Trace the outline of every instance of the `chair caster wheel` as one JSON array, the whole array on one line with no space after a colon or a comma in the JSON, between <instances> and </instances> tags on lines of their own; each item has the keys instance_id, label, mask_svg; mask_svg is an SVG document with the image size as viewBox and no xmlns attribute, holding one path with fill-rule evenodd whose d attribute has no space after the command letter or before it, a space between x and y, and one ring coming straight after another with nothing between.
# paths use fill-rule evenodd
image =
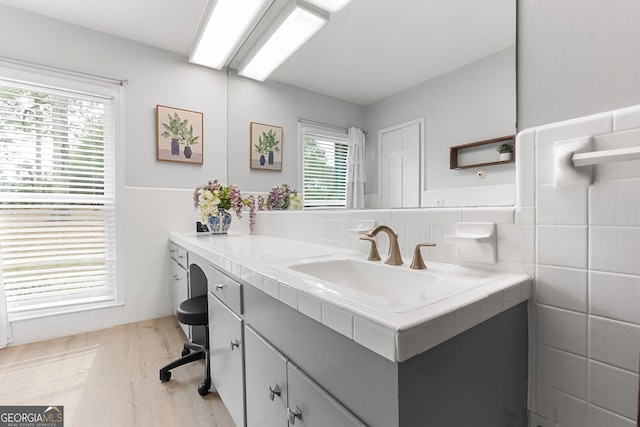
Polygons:
<instances>
[{"instance_id":1,"label":"chair caster wheel","mask_svg":"<svg viewBox=\"0 0 640 427\"><path fill-rule=\"evenodd\" d=\"M171 372L169 371L162 373L161 371L160 376L160 381L162 382L166 382L170 380L171 376Z\"/></svg>"},{"instance_id":2,"label":"chair caster wheel","mask_svg":"<svg viewBox=\"0 0 640 427\"><path fill-rule=\"evenodd\" d=\"M208 394L209 393L210 385L207 385L203 383L198 388L198 393L202 396L204 396Z\"/></svg>"},{"instance_id":3,"label":"chair caster wheel","mask_svg":"<svg viewBox=\"0 0 640 427\"><path fill-rule=\"evenodd\" d=\"M188 355L189 353L190 355L190 350L188 348L184 348L186 349L183 349L181 354L182 356L183 357Z\"/></svg>"}]
</instances>

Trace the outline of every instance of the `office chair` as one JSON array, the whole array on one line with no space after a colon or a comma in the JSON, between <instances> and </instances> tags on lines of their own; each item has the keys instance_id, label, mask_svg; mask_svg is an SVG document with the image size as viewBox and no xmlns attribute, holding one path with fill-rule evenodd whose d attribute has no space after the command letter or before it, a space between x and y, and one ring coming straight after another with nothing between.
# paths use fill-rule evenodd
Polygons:
<instances>
[{"instance_id":1,"label":"office chair","mask_svg":"<svg viewBox=\"0 0 640 427\"><path fill-rule=\"evenodd\" d=\"M210 391L211 383L209 352L208 304L206 295L191 298L184 301L180 304L176 312L177 319L180 323L197 326L198 325L205 327L205 341L204 345L191 342L185 342L182 353L182 357L162 367L159 372L160 381L165 382L169 381L171 377L171 370L182 365L201 359L205 359L205 375L204 382L199 386L198 391L201 396L205 396Z\"/></svg>"}]
</instances>

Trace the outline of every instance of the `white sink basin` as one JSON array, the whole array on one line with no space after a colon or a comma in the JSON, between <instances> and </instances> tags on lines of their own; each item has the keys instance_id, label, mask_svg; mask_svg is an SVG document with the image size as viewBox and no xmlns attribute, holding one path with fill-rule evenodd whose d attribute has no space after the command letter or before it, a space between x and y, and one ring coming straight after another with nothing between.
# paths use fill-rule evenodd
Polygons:
<instances>
[{"instance_id":1,"label":"white sink basin","mask_svg":"<svg viewBox=\"0 0 640 427\"><path fill-rule=\"evenodd\" d=\"M384 312L402 313L426 306L493 281L497 278L489 272L472 275L439 269L413 270L407 265L391 266L380 263L348 259L328 260L299 263L287 266L289 269L302 273L305 281L317 288L316 292L337 295Z\"/></svg>"}]
</instances>

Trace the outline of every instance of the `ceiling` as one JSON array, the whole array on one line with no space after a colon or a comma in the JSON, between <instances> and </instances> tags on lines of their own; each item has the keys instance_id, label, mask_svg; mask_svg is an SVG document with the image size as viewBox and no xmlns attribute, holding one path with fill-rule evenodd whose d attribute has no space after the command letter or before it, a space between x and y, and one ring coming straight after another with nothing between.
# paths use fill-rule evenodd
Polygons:
<instances>
[{"instance_id":1,"label":"ceiling","mask_svg":"<svg viewBox=\"0 0 640 427\"><path fill-rule=\"evenodd\" d=\"M330 22L272 74L271 79L360 104L366 105L421 82L445 73L512 45L515 41L515 0L354 0L331 18ZM19 0L0 0L0 4L29 11L187 56L209 0Z\"/></svg>"}]
</instances>

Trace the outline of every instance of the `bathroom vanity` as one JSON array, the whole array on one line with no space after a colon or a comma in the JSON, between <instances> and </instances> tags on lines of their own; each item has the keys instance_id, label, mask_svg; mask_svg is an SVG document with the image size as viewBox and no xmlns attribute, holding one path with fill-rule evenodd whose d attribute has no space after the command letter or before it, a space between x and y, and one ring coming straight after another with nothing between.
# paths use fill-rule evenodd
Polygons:
<instances>
[{"instance_id":1,"label":"bathroom vanity","mask_svg":"<svg viewBox=\"0 0 640 427\"><path fill-rule=\"evenodd\" d=\"M447 286L449 276L459 278L455 290L438 298L412 293L403 301L403 284L389 281L388 287L398 289L398 298L376 295L368 302L357 301L359 289L342 291L326 281L292 267L338 260L359 263L363 255L354 251L290 240L259 236L216 236L173 233L170 243L187 252L192 289L206 289L209 303L212 381L237 426L262 427L297 425L310 427L345 426L399 427L426 426L525 426L527 398L527 301L529 294L529 278L524 275L484 272L439 264L421 273L446 277L436 285ZM399 269L403 281L413 280L405 266L387 267ZM425 304L412 304L417 299L425 298Z\"/></svg>"}]
</instances>

